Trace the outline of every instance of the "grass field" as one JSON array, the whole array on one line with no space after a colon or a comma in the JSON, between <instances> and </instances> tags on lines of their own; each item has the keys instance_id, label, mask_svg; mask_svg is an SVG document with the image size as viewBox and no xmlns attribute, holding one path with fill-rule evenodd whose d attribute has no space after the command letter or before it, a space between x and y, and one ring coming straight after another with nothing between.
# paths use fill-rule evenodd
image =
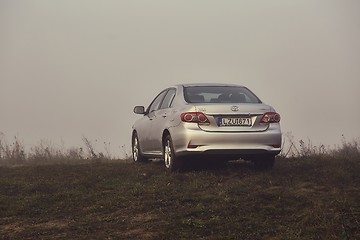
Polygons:
<instances>
[{"instance_id":1,"label":"grass field","mask_svg":"<svg viewBox=\"0 0 360 240\"><path fill-rule=\"evenodd\" d=\"M231 162L225 167L200 169L179 173L168 173L160 162L152 162L140 165L124 161L105 161L83 164L65 164L34 166L0 167L0 239L360 239L360 158L346 158L318 157L278 158L273 171L255 171L250 163L242 162Z\"/></svg>"}]
</instances>

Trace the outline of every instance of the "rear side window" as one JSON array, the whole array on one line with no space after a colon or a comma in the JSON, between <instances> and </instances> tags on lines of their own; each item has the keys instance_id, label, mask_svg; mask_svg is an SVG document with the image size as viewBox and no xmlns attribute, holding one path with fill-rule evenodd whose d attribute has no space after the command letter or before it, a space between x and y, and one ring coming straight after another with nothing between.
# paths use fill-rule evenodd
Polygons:
<instances>
[{"instance_id":1,"label":"rear side window","mask_svg":"<svg viewBox=\"0 0 360 240\"><path fill-rule=\"evenodd\" d=\"M189 103L261 103L260 99L248 89L246 87L220 86L195 86L191 87L184 87L184 93L185 101Z\"/></svg>"},{"instance_id":2,"label":"rear side window","mask_svg":"<svg viewBox=\"0 0 360 240\"><path fill-rule=\"evenodd\" d=\"M174 89L169 89L169 90L166 95L164 99L160 108L163 109L171 107L172 103L176 93L176 90Z\"/></svg>"}]
</instances>

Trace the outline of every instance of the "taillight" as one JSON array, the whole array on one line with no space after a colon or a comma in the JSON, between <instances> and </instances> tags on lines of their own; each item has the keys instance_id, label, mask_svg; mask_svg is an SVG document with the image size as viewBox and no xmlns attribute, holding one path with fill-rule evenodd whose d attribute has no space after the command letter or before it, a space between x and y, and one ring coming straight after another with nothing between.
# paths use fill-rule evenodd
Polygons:
<instances>
[{"instance_id":1,"label":"taillight","mask_svg":"<svg viewBox=\"0 0 360 240\"><path fill-rule=\"evenodd\" d=\"M280 116L278 113L274 112L269 112L265 113L262 117L261 120L262 123L276 123L280 122L281 117Z\"/></svg>"},{"instance_id":2,"label":"taillight","mask_svg":"<svg viewBox=\"0 0 360 240\"><path fill-rule=\"evenodd\" d=\"M196 123L210 123L208 119L204 113L200 112L186 112L181 114L181 119L183 122Z\"/></svg>"}]
</instances>

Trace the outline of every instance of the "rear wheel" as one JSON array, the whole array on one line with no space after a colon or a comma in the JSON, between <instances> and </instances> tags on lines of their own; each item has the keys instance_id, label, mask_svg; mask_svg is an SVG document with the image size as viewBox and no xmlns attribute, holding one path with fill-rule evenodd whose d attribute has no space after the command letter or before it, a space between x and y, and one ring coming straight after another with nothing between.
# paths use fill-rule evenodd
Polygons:
<instances>
[{"instance_id":1,"label":"rear wheel","mask_svg":"<svg viewBox=\"0 0 360 240\"><path fill-rule=\"evenodd\" d=\"M133 135L132 142L132 151L133 161L137 163L142 162L146 162L148 159L142 155L140 148L140 145L139 140L136 133Z\"/></svg>"},{"instance_id":2,"label":"rear wheel","mask_svg":"<svg viewBox=\"0 0 360 240\"><path fill-rule=\"evenodd\" d=\"M273 155L261 155L253 160L254 164L254 168L258 170L268 170L273 168L275 161L275 156Z\"/></svg>"},{"instance_id":3,"label":"rear wheel","mask_svg":"<svg viewBox=\"0 0 360 240\"><path fill-rule=\"evenodd\" d=\"M170 135L167 135L164 140L164 144L163 148L164 148L163 155L165 166L165 167L171 171L175 171L183 169L182 168L182 163L183 165L182 159L176 156L175 153L172 141Z\"/></svg>"}]
</instances>

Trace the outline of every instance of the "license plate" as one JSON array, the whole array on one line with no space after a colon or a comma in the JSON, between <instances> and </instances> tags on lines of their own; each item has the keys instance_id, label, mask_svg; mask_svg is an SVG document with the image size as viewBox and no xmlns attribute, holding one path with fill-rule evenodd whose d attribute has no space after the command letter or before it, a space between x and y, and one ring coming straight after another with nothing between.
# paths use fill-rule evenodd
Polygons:
<instances>
[{"instance_id":1,"label":"license plate","mask_svg":"<svg viewBox=\"0 0 360 240\"><path fill-rule=\"evenodd\" d=\"M234 118L220 117L218 120L218 125L221 126L250 126L252 125L252 121L251 118Z\"/></svg>"}]
</instances>

